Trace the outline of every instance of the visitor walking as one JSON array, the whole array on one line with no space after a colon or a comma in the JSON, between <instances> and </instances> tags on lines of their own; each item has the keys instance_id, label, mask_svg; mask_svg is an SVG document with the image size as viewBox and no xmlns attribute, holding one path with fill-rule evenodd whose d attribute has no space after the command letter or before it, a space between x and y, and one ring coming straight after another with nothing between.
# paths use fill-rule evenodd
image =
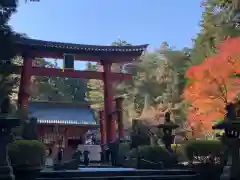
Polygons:
<instances>
[{"instance_id":1,"label":"visitor walking","mask_svg":"<svg viewBox=\"0 0 240 180\"><path fill-rule=\"evenodd\" d=\"M117 140L111 142L110 146L110 150L111 162L112 166L117 166L118 160L118 154L119 142L120 142L117 138Z\"/></svg>"},{"instance_id":2,"label":"visitor walking","mask_svg":"<svg viewBox=\"0 0 240 180\"><path fill-rule=\"evenodd\" d=\"M84 160L84 165L87 166L89 165L90 159L89 161L89 156L90 152L88 150L84 150L83 154Z\"/></svg>"},{"instance_id":3,"label":"visitor walking","mask_svg":"<svg viewBox=\"0 0 240 180\"><path fill-rule=\"evenodd\" d=\"M63 157L63 148L59 148L58 153L58 157L57 155L58 161L59 165L62 161Z\"/></svg>"},{"instance_id":4,"label":"visitor walking","mask_svg":"<svg viewBox=\"0 0 240 180\"><path fill-rule=\"evenodd\" d=\"M72 158L76 160L78 165L80 165L82 161L82 154L83 156L80 145L79 144L75 152L74 153Z\"/></svg>"},{"instance_id":5,"label":"visitor walking","mask_svg":"<svg viewBox=\"0 0 240 180\"><path fill-rule=\"evenodd\" d=\"M52 155L52 149L50 148L46 150L46 155L45 166L48 167L53 167L54 163Z\"/></svg>"}]
</instances>

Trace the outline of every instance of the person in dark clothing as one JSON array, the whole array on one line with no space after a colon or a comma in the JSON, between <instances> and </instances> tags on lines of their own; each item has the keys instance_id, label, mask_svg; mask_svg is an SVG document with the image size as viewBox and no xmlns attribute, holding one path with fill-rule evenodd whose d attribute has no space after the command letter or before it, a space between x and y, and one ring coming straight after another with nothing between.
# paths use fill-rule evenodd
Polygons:
<instances>
[{"instance_id":1,"label":"person in dark clothing","mask_svg":"<svg viewBox=\"0 0 240 180\"><path fill-rule=\"evenodd\" d=\"M82 155L82 152L80 150L76 150L73 155L72 158L73 159L75 159L80 160Z\"/></svg>"},{"instance_id":2,"label":"person in dark clothing","mask_svg":"<svg viewBox=\"0 0 240 180\"><path fill-rule=\"evenodd\" d=\"M109 163L110 161L110 151L109 147L107 147L105 148L106 162Z\"/></svg>"},{"instance_id":3,"label":"person in dark clothing","mask_svg":"<svg viewBox=\"0 0 240 180\"><path fill-rule=\"evenodd\" d=\"M63 156L63 149L61 147L58 152L58 163L60 164L62 160Z\"/></svg>"},{"instance_id":4,"label":"person in dark clothing","mask_svg":"<svg viewBox=\"0 0 240 180\"><path fill-rule=\"evenodd\" d=\"M47 157L52 155L52 150L53 149L49 148L47 149L46 150L46 155Z\"/></svg>"},{"instance_id":5,"label":"person in dark clothing","mask_svg":"<svg viewBox=\"0 0 240 180\"><path fill-rule=\"evenodd\" d=\"M52 154L52 149L51 148L47 149L49 150L49 156L53 155Z\"/></svg>"},{"instance_id":6,"label":"person in dark clothing","mask_svg":"<svg viewBox=\"0 0 240 180\"><path fill-rule=\"evenodd\" d=\"M92 138L92 144L95 145L96 143L96 139L94 135Z\"/></svg>"},{"instance_id":7,"label":"person in dark clothing","mask_svg":"<svg viewBox=\"0 0 240 180\"><path fill-rule=\"evenodd\" d=\"M74 153L72 157L73 160L74 158L79 166L81 163L82 151L79 149L77 149Z\"/></svg>"},{"instance_id":8,"label":"person in dark clothing","mask_svg":"<svg viewBox=\"0 0 240 180\"><path fill-rule=\"evenodd\" d=\"M89 165L89 156L90 152L88 150L84 150L83 153L84 161L84 165L87 166Z\"/></svg>"},{"instance_id":9,"label":"person in dark clothing","mask_svg":"<svg viewBox=\"0 0 240 180\"><path fill-rule=\"evenodd\" d=\"M118 150L120 141L118 140L114 140L116 141L111 142L110 147L111 163L113 166L117 166L118 160Z\"/></svg>"}]
</instances>

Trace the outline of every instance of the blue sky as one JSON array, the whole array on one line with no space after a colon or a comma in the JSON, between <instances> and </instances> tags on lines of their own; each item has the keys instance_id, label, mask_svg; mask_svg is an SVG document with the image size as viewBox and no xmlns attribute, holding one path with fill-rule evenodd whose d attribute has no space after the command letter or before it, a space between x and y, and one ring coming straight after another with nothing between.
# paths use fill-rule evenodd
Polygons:
<instances>
[{"instance_id":1,"label":"blue sky","mask_svg":"<svg viewBox=\"0 0 240 180\"><path fill-rule=\"evenodd\" d=\"M13 15L10 23L15 30L19 32L25 33L30 37L45 40L76 43L85 44L100 44L107 45L120 38L134 44L150 44L150 48L158 48L162 41L166 41L172 46L178 48L191 47L192 43L191 39L195 36L199 30L199 26L202 10L200 6L201 0L125 0L40 0L40 2L30 3L25 3L25 0L20 0L20 6L17 13ZM81 63L76 66L82 67Z\"/></svg>"}]
</instances>

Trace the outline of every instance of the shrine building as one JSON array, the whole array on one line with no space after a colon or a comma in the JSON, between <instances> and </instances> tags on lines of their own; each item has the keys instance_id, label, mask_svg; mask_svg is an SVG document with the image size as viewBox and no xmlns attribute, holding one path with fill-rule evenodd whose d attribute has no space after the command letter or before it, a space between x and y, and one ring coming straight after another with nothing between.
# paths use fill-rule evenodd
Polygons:
<instances>
[{"instance_id":1,"label":"shrine building","mask_svg":"<svg viewBox=\"0 0 240 180\"><path fill-rule=\"evenodd\" d=\"M99 126L95 118L94 113L88 104L77 104L61 102L37 101L30 101L28 107L29 116L37 118L37 133L40 140L48 147L52 149L60 147L64 148L64 151L70 152L76 149L78 144L84 144L85 139L84 138L87 131L90 130L97 129Z\"/></svg>"}]
</instances>

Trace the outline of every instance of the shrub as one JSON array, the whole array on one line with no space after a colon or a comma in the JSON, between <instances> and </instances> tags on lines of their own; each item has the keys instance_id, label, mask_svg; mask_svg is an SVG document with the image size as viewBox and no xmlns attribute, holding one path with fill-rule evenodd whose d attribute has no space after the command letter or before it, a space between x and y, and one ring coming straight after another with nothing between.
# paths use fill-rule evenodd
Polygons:
<instances>
[{"instance_id":1,"label":"shrub","mask_svg":"<svg viewBox=\"0 0 240 180\"><path fill-rule=\"evenodd\" d=\"M185 153L189 160L191 160L193 163L189 165L193 170L200 173L201 175L201 179L219 179L222 172L223 166L225 162L224 162L226 157L224 156L226 148L221 142L222 141L214 140L192 140L194 141L189 141L185 146ZM200 163L195 163L196 161Z\"/></svg>"},{"instance_id":2,"label":"shrub","mask_svg":"<svg viewBox=\"0 0 240 180\"><path fill-rule=\"evenodd\" d=\"M44 163L45 150L45 146L40 142L36 140L18 140L8 144L8 153L10 161L13 167L16 166L29 166L38 167L43 165Z\"/></svg>"},{"instance_id":3,"label":"shrub","mask_svg":"<svg viewBox=\"0 0 240 180\"><path fill-rule=\"evenodd\" d=\"M158 146L142 146L140 147L139 148L138 155L143 159L156 163L164 163L162 164L166 167L172 166L170 165L177 163L177 160L175 154L172 154L167 151L164 147ZM137 158L137 154L136 150L132 150L131 153L131 157Z\"/></svg>"},{"instance_id":4,"label":"shrub","mask_svg":"<svg viewBox=\"0 0 240 180\"><path fill-rule=\"evenodd\" d=\"M119 154L125 154L129 153L130 149L130 144L128 143L121 143L119 146Z\"/></svg>"},{"instance_id":5,"label":"shrub","mask_svg":"<svg viewBox=\"0 0 240 180\"><path fill-rule=\"evenodd\" d=\"M171 147L175 153L176 152L179 151L181 148L181 144L172 144Z\"/></svg>"},{"instance_id":6,"label":"shrub","mask_svg":"<svg viewBox=\"0 0 240 180\"><path fill-rule=\"evenodd\" d=\"M130 148L130 144L128 143L121 143L119 146L118 158L122 163L125 159L125 157L127 157L131 149Z\"/></svg>"},{"instance_id":7,"label":"shrub","mask_svg":"<svg viewBox=\"0 0 240 180\"><path fill-rule=\"evenodd\" d=\"M185 153L188 159L192 161L199 161L202 163L212 163L219 164L220 162L220 158L223 155L226 148L220 141L216 140L192 140L194 141L189 141L185 146Z\"/></svg>"},{"instance_id":8,"label":"shrub","mask_svg":"<svg viewBox=\"0 0 240 180\"><path fill-rule=\"evenodd\" d=\"M178 161L179 162L183 162L188 160L186 156L184 151L185 149L184 150L184 145L178 144L172 144L171 147L172 148L174 153L176 154Z\"/></svg>"}]
</instances>

